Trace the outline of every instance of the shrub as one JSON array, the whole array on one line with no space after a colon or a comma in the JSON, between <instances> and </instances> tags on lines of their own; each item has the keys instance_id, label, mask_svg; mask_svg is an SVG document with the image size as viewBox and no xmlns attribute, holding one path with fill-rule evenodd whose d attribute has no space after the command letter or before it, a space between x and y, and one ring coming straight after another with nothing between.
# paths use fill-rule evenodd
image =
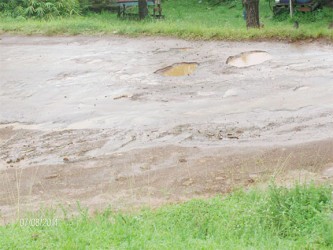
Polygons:
<instances>
[{"instance_id":1,"label":"shrub","mask_svg":"<svg viewBox=\"0 0 333 250\"><path fill-rule=\"evenodd\" d=\"M0 4L0 11L9 16L16 17L38 18L43 19L48 19L60 16L67 16L76 15L80 13L80 5L78 0L2 0Z\"/></svg>"}]
</instances>

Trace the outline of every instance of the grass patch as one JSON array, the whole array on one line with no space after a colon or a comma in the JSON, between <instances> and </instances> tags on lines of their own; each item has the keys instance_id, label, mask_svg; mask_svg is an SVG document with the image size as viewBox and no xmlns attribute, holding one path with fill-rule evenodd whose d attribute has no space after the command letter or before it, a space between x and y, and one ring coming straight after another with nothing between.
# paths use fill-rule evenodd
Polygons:
<instances>
[{"instance_id":1,"label":"grass patch","mask_svg":"<svg viewBox=\"0 0 333 250\"><path fill-rule=\"evenodd\" d=\"M296 13L292 20L287 13L274 18L267 2L261 0L260 7L261 24L264 23L264 28L257 30L247 30L242 15L242 8L241 1L226 1L224 5L213 6L206 1L200 3L196 0L170 0L163 3L163 12L166 17L162 20L148 19L144 21L140 22L133 20L126 20L118 19L115 13L104 12L100 14L90 13L84 16L61 17L45 21L46 20L27 19L20 17L15 18L2 15L0 22L0 33L8 32L18 34L68 35L87 34L85 35L100 34L123 34L136 36L139 35L150 35L171 36L190 39L223 39L230 40L267 39L290 39L295 40L299 39L320 38L333 39L333 31L327 27L333 18L332 9L326 8L317 11L313 13ZM300 28L296 30L292 25L296 19L300 24Z\"/></svg>"},{"instance_id":2,"label":"grass patch","mask_svg":"<svg viewBox=\"0 0 333 250\"><path fill-rule=\"evenodd\" d=\"M22 226L18 223L5 226L0 228L0 249L7 249L333 249L332 189L326 186L302 185L297 185L290 189L271 186L267 191L257 190L236 192L224 198L220 197L206 200L194 200L181 204L164 206L156 210L144 210L140 212L128 214L113 212L109 210L91 217L88 216L86 211L81 209L81 215L60 220L56 226ZM52 215L48 214L48 218L52 218Z\"/></svg>"}]
</instances>

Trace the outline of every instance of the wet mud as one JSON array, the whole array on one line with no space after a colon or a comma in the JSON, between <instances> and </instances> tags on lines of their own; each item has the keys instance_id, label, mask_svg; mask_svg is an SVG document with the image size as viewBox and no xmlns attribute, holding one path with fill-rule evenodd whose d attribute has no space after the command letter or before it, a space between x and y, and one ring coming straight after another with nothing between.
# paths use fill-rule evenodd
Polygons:
<instances>
[{"instance_id":1,"label":"wet mud","mask_svg":"<svg viewBox=\"0 0 333 250\"><path fill-rule=\"evenodd\" d=\"M225 194L236 188L264 184L273 177L280 183L287 185L296 180L332 183L333 145L333 45L318 42L299 44L267 42L196 42L165 38L81 37L19 37L2 35L0 44L0 223L7 223L25 212L43 207L65 205L74 209L78 200L92 212L110 206L115 209L129 210L146 206L155 207L167 203L180 202L196 197L207 197L221 193ZM195 66L182 77L166 76L154 73L168 65L177 66L182 62L196 62Z\"/></svg>"}]
</instances>

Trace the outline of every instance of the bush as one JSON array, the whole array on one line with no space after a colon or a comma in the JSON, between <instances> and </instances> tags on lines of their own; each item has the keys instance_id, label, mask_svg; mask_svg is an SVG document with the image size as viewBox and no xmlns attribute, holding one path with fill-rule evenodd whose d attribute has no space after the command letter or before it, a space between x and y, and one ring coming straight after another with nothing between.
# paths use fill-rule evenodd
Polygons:
<instances>
[{"instance_id":1,"label":"bush","mask_svg":"<svg viewBox=\"0 0 333 250\"><path fill-rule=\"evenodd\" d=\"M307 235L313 235L313 237L318 237L315 234L319 226L328 227L324 232L328 232L331 236L326 239L329 244L333 245L332 221L325 219L325 214L330 214L332 211L332 196L331 189L325 186L319 187L312 185L307 186L297 185L291 189L280 187L272 186L269 190L267 202L260 213L265 215L264 223L268 229L274 229L280 236L288 238L295 238Z\"/></svg>"},{"instance_id":2,"label":"bush","mask_svg":"<svg viewBox=\"0 0 333 250\"><path fill-rule=\"evenodd\" d=\"M0 4L0 11L4 13L5 15L15 17L22 17L33 18L48 19L60 16L67 16L76 15L80 13L80 4L78 0L2 0Z\"/></svg>"}]
</instances>

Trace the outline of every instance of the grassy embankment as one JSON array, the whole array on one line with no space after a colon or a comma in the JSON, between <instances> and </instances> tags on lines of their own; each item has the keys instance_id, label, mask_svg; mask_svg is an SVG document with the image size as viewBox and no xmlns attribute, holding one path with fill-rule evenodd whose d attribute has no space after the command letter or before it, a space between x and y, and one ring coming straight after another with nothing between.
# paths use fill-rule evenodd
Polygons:
<instances>
[{"instance_id":1,"label":"grassy embankment","mask_svg":"<svg viewBox=\"0 0 333 250\"><path fill-rule=\"evenodd\" d=\"M267 2L261 0L260 7L260 15L264 28L257 30L247 30L242 15L242 8L241 1L227 1L227 3L214 7L205 1L200 4L197 0L169 0L164 2L163 6L164 20L157 20L151 19L141 22L133 20L122 20L117 18L116 14L105 12L101 14L95 14L91 13L83 16L75 16L64 18L59 18L47 21L30 19L26 20L22 17L16 18L6 17L2 15L0 19L0 33L6 32L22 34L65 35L90 34L123 34L136 36L137 35L151 35L170 36L194 39L226 39L230 40L253 39L290 39L294 40L312 38L320 38L333 39L333 29L328 29L329 23L333 21L333 9L325 8L309 14L296 13L294 19L290 19L287 13L274 18ZM299 29L293 29L293 23L297 19L300 24Z\"/></svg>"},{"instance_id":2,"label":"grassy embankment","mask_svg":"<svg viewBox=\"0 0 333 250\"><path fill-rule=\"evenodd\" d=\"M113 212L109 210L91 217L83 209L80 216L59 220L56 226L32 226L16 224L11 224L0 228L0 249L333 249L333 212L332 189L328 187L303 186L298 185L291 189L272 187L265 191L256 190L236 192L224 198L218 197L207 200L195 200L177 205L168 205L156 210L144 210L140 212L127 214ZM46 218L55 218L50 211Z\"/></svg>"}]
</instances>

